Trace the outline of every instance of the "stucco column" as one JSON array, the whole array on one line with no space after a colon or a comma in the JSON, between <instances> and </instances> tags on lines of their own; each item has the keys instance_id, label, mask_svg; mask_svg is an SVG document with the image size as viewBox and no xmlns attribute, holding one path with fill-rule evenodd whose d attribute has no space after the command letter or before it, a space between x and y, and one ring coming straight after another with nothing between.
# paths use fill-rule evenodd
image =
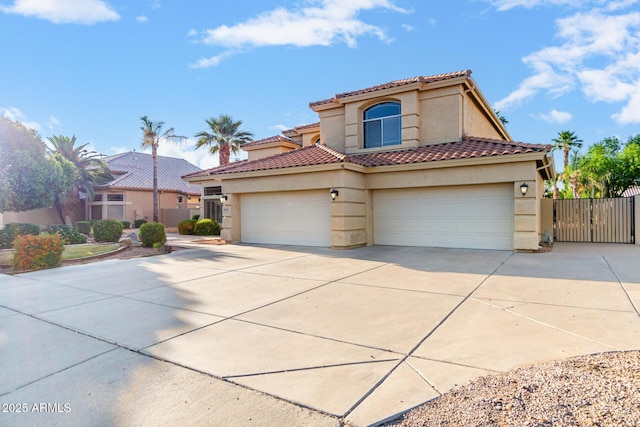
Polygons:
<instances>
[{"instance_id":1,"label":"stucco column","mask_svg":"<svg viewBox=\"0 0 640 427\"><path fill-rule=\"evenodd\" d=\"M538 226L539 222L538 215L539 210L538 191L536 181L528 181L522 181L514 182L513 186L514 198L514 250L519 251L531 251L539 249L539 243ZM521 184L528 184L527 194L524 197L521 192Z\"/></svg>"},{"instance_id":2,"label":"stucco column","mask_svg":"<svg viewBox=\"0 0 640 427\"><path fill-rule=\"evenodd\" d=\"M634 241L636 245L640 245L640 196L635 196L634 199L634 208L635 212L634 225L635 237Z\"/></svg>"},{"instance_id":3,"label":"stucco column","mask_svg":"<svg viewBox=\"0 0 640 427\"><path fill-rule=\"evenodd\" d=\"M228 242L239 242L241 234L240 225L240 196L233 194L227 194L227 200L222 207L222 213L221 238Z\"/></svg>"},{"instance_id":4,"label":"stucco column","mask_svg":"<svg viewBox=\"0 0 640 427\"><path fill-rule=\"evenodd\" d=\"M330 235L331 246L336 249L346 249L365 245L367 243L366 222L366 191L361 189L337 187L339 194L335 201L331 201L331 237ZM327 190L327 198L330 194Z\"/></svg>"}]
</instances>

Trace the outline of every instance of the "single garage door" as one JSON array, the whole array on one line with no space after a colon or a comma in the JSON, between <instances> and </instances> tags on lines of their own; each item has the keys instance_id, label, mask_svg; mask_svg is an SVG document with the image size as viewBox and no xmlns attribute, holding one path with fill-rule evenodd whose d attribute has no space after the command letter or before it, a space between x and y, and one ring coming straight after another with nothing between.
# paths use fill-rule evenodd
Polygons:
<instances>
[{"instance_id":1,"label":"single garage door","mask_svg":"<svg viewBox=\"0 0 640 427\"><path fill-rule=\"evenodd\" d=\"M475 185L460 187L443 187L419 189L387 190L374 191L374 243L380 245L390 245L513 250L514 209L513 184L500 184L498 185Z\"/></svg>"},{"instance_id":2,"label":"single garage door","mask_svg":"<svg viewBox=\"0 0 640 427\"><path fill-rule=\"evenodd\" d=\"M309 246L330 246L330 199L328 191L295 191L295 192L261 193L245 194L241 195L241 240L248 243L271 244L289 244Z\"/></svg>"}]
</instances>

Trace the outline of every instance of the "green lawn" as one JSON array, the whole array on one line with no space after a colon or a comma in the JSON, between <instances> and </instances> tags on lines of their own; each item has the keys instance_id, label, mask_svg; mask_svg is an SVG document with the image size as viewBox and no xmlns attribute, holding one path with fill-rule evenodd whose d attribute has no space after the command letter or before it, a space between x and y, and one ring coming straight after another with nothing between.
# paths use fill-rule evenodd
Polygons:
<instances>
[{"instance_id":1,"label":"green lawn","mask_svg":"<svg viewBox=\"0 0 640 427\"><path fill-rule=\"evenodd\" d=\"M66 245L61 259L66 260L80 258L112 251L118 248L120 244L114 243L116 244L100 244L78 245ZM7 265L12 264L13 258L13 251L0 252L0 264Z\"/></svg>"}]
</instances>

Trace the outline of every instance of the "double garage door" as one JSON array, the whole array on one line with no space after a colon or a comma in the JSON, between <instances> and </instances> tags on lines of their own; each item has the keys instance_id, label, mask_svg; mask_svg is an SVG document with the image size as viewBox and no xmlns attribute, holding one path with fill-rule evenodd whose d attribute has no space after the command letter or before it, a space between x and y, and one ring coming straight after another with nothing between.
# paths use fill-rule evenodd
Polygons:
<instances>
[{"instance_id":1,"label":"double garage door","mask_svg":"<svg viewBox=\"0 0 640 427\"><path fill-rule=\"evenodd\" d=\"M309 246L330 246L330 199L328 191L293 191L291 192L242 194L241 199L241 240L248 243L269 244L287 244Z\"/></svg>"},{"instance_id":2,"label":"double garage door","mask_svg":"<svg viewBox=\"0 0 640 427\"><path fill-rule=\"evenodd\" d=\"M478 185L459 187L446 187L374 191L374 244L385 245L438 247L513 250L514 209L512 184L493 185ZM330 202L327 190L245 194L241 198L241 237L243 242L265 244L289 244L309 246L330 246Z\"/></svg>"},{"instance_id":3,"label":"double garage door","mask_svg":"<svg viewBox=\"0 0 640 427\"><path fill-rule=\"evenodd\" d=\"M478 185L459 187L442 187L423 189L379 190L374 193L374 245L389 245L439 247L513 250L514 213L513 187L510 183L497 185Z\"/></svg>"}]
</instances>

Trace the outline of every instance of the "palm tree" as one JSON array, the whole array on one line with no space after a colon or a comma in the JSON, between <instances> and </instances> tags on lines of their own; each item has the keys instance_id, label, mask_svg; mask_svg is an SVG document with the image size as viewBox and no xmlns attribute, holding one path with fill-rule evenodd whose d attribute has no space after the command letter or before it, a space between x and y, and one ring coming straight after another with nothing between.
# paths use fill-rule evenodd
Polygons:
<instances>
[{"instance_id":1,"label":"palm tree","mask_svg":"<svg viewBox=\"0 0 640 427\"><path fill-rule=\"evenodd\" d=\"M88 144L76 146L77 139L75 135L70 138L67 136L60 135L47 138L51 144L50 153L57 153L73 164L75 177L75 186L72 193L56 195L55 206L62 221L66 224L66 217L70 215L73 211L74 205L80 204L79 192L85 193L89 201L93 201L94 195L94 187L105 183L113 179L108 166L101 159L98 153L87 149Z\"/></svg>"},{"instance_id":2,"label":"palm tree","mask_svg":"<svg viewBox=\"0 0 640 427\"><path fill-rule=\"evenodd\" d=\"M158 186L157 171L158 167L157 160L157 149L161 141L176 141L180 142L184 141L187 137L175 135L174 128L170 128L164 131L162 130L166 122L160 121L156 121L156 122L149 120L147 116L141 116L141 120L143 124L140 129L143 131L143 135L142 148L151 147L153 163L153 221L157 223L159 219L158 204Z\"/></svg>"},{"instance_id":3,"label":"palm tree","mask_svg":"<svg viewBox=\"0 0 640 427\"><path fill-rule=\"evenodd\" d=\"M578 149L582 147L582 140L577 137L574 132L566 130L558 132L558 137L552 140L553 144L552 151L561 150L563 151L563 161L564 169L566 169L569 163L569 153L574 149Z\"/></svg>"},{"instance_id":4,"label":"palm tree","mask_svg":"<svg viewBox=\"0 0 640 427\"><path fill-rule=\"evenodd\" d=\"M214 155L218 153L220 165L224 165L229 163L230 155L232 151L235 155L239 150L241 145L251 141L253 137L252 132L241 130L242 120L234 121L230 116L222 114L217 119L212 117L205 120L212 132L202 131L195 135L198 141L195 147L198 149L204 146L209 146L209 152Z\"/></svg>"}]
</instances>

